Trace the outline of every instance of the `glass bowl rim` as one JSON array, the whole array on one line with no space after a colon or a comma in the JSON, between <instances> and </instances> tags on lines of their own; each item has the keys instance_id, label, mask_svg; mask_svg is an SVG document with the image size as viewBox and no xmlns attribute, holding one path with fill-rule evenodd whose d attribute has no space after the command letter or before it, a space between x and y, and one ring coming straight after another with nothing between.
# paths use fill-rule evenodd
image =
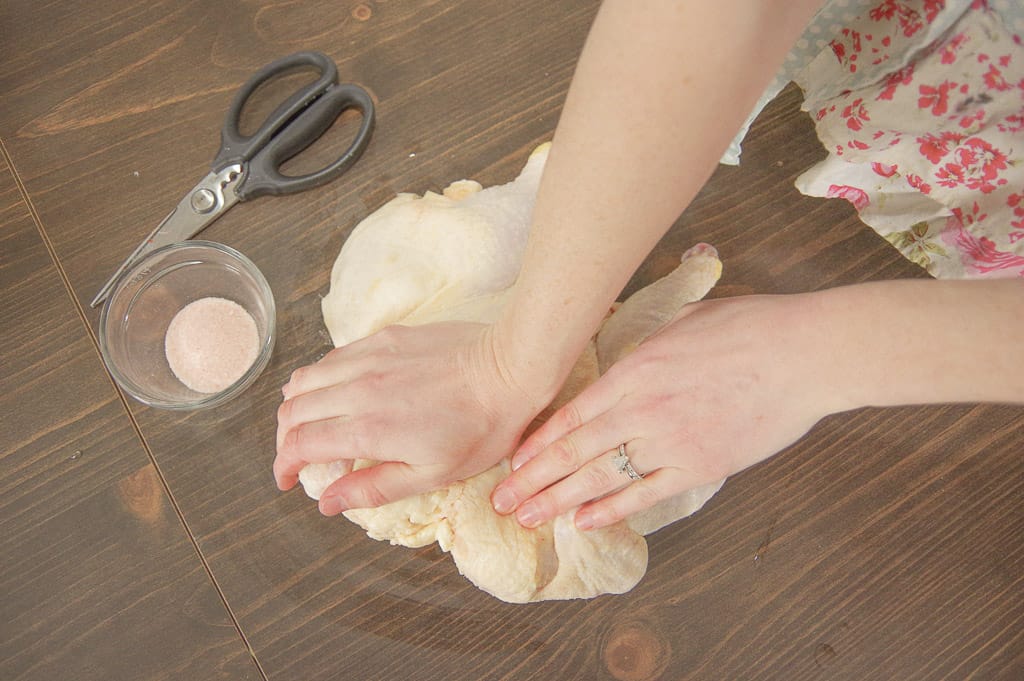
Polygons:
<instances>
[{"instance_id":1,"label":"glass bowl rim","mask_svg":"<svg viewBox=\"0 0 1024 681\"><path fill-rule=\"evenodd\" d=\"M198 410L219 405L237 396L259 376L269 362L276 340L276 304L269 284L260 269L247 257L236 249L217 242L201 240L186 240L157 248L143 256L124 271L114 284L101 309L97 336L100 353L106 367L117 385L132 397L142 403L157 408L182 411ZM220 252L241 265L243 270L253 278L266 305L267 317L267 335L255 360L242 376L224 390L193 400L183 401L169 401L153 397L141 386L124 375L113 359L107 338L107 328L112 302L139 270L149 263L171 252L190 249L204 251L211 250Z\"/></svg>"}]
</instances>

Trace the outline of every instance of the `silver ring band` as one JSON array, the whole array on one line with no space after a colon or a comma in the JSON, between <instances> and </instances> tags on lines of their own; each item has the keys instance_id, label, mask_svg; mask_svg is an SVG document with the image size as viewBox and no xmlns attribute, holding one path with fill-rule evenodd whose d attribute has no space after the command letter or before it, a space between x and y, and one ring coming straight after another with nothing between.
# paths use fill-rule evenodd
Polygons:
<instances>
[{"instance_id":1,"label":"silver ring band","mask_svg":"<svg viewBox=\"0 0 1024 681\"><path fill-rule=\"evenodd\" d=\"M643 478L643 475L637 472L633 467L626 453L626 443L623 443L618 446L618 452L613 459L615 465L619 473L624 473L632 480L639 480Z\"/></svg>"}]
</instances>

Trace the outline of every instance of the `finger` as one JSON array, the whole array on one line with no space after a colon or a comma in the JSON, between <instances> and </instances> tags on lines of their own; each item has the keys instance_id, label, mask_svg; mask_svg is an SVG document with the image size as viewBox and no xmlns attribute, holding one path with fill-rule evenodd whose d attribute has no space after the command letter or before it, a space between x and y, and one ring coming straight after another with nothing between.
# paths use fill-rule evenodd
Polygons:
<instances>
[{"instance_id":1,"label":"finger","mask_svg":"<svg viewBox=\"0 0 1024 681\"><path fill-rule=\"evenodd\" d=\"M630 480L624 472L620 472L615 461L617 451L612 451L591 461L571 475L551 486L522 503L516 512L516 517L520 524L528 528L533 528L586 502L603 497L629 484ZM638 467L635 456L637 447L632 447L633 463Z\"/></svg>"},{"instance_id":2,"label":"finger","mask_svg":"<svg viewBox=\"0 0 1024 681\"><path fill-rule=\"evenodd\" d=\"M345 360L349 352L345 347L333 349L316 362L293 370L288 381L282 388L282 394L286 399L307 392L320 389L337 383L344 379Z\"/></svg>"},{"instance_id":3,"label":"finger","mask_svg":"<svg viewBox=\"0 0 1024 681\"><path fill-rule=\"evenodd\" d=\"M379 365L374 352L380 350L387 344L373 334L330 351L316 362L299 368L293 371L288 382L282 388L282 392L286 398L293 397L341 383L347 382Z\"/></svg>"},{"instance_id":4,"label":"finger","mask_svg":"<svg viewBox=\"0 0 1024 681\"><path fill-rule=\"evenodd\" d=\"M289 380L282 388L282 393L286 399L348 381L359 374L364 367L361 361L361 354L352 346L344 346L330 351L325 356L315 363L295 369L290 376Z\"/></svg>"},{"instance_id":5,"label":"finger","mask_svg":"<svg viewBox=\"0 0 1024 681\"><path fill-rule=\"evenodd\" d=\"M373 458L375 454L369 450L367 433L375 421L371 417L363 416L358 419L347 417L337 417L298 425L288 430L282 441L273 464L273 474L280 490L290 489L296 484L299 471L309 463L324 463L342 459Z\"/></svg>"},{"instance_id":6,"label":"finger","mask_svg":"<svg viewBox=\"0 0 1024 681\"><path fill-rule=\"evenodd\" d=\"M285 397L293 397L297 395L351 380L355 377L373 370L382 364L382 357L392 356L402 351L402 345L408 341L407 327L394 325L332 350L315 363L295 370L282 390Z\"/></svg>"},{"instance_id":7,"label":"finger","mask_svg":"<svg viewBox=\"0 0 1024 681\"><path fill-rule=\"evenodd\" d=\"M513 471L517 471L529 461L533 459L542 451L558 439L565 436L588 420L580 411L578 404L574 399L555 412L552 416L525 439L514 454L510 462Z\"/></svg>"},{"instance_id":8,"label":"finger","mask_svg":"<svg viewBox=\"0 0 1024 681\"><path fill-rule=\"evenodd\" d=\"M552 442L539 453L521 466L496 487L492 495L492 503L497 513L508 513L516 509L519 504L554 483L577 471L590 461L616 446L616 439L622 436L623 429L619 424L620 417L609 412L587 422Z\"/></svg>"},{"instance_id":9,"label":"finger","mask_svg":"<svg viewBox=\"0 0 1024 681\"><path fill-rule=\"evenodd\" d=\"M611 409L618 401L613 381L602 378L588 387L572 400L554 413L549 420L532 433L520 446L511 461L513 471L518 470L528 461L534 458L553 443L584 424Z\"/></svg>"},{"instance_id":10,"label":"finger","mask_svg":"<svg viewBox=\"0 0 1024 681\"><path fill-rule=\"evenodd\" d=\"M435 471L431 467L414 466L401 462L386 462L358 470L344 476L325 489L319 500L319 509L324 515L331 516L353 508L374 508L382 505L437 488L443 482L437 479Z\"/></svg>"},{"instance_id":11,"label":"finger","mask_svg":"<svg viewBox=\"0 0 1024 681\"><path fill-rule=\"evenodd\" d=\"M277 411L278 428L276 445L279 450L285 437L291 429L302 424L319 421L334 417L346 416L347 405L363 404L358 386L351 383L337 385L333 385L317 390L295 395L283 401Z\"/></svg>"},{"instance_id":12,"label":"finger","mask_svg":"<svg viewBox=\"0 0 1024 681\"><path fill-rule=\"evenodd\" d=\"M660 468L641 479L634 481L615 493L582 506L575 515L575 524L578 529L585 530L596 529L610 525L651 507L660 501L688 489L695 488L706 483L695 475L678 468Z\"/></svg>"}]
</instances>

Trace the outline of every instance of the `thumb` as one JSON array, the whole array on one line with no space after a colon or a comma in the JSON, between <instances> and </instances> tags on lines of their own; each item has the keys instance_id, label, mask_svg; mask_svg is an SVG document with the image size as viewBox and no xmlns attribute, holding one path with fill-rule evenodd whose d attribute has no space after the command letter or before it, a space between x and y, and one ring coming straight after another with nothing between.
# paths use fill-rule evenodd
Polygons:
<instances>
[{"instance_id":1,"label":"thumb","mask_svg":"<svg viewBox=\"0 0 1024 681\"><path fill-rule=\"evenodd\" d=\"M386 462L357 470L343 476L326 488L320 497L319 506L320 512L327 516L332 516L353 508L373 508L440 487L441 483L437 481L429 468L424 466L414 466L401 462Z\"/></svg>"}]
</instances>

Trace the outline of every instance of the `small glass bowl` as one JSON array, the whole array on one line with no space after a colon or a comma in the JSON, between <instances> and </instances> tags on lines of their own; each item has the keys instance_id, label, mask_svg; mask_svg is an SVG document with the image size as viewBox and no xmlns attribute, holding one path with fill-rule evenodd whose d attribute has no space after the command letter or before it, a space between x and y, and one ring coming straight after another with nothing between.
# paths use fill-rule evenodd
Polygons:
<instances>
[{"instance_id":1,"label":"small glass bowl","mask_svg":"<svg viewBox=\"0 0 1024 681\"><path fill-rule=\"evenodd\" d=\"M157 249L143 257L125 272L112 289L101 311L98 336L102 357L119 386L140 402L158 408L178 410L196 410L220 405L238 395L256 379L269 362L275 341L275 303L268 283L255 264L236 250L218 243L196 240L177 243ZM235 301L251 315L257 326L260 348L255 361L236 382L218 393L201 393L188 388L172 373L166 358L164 342L167 329L174 316L187 304L206 297L217 297Z\"/></svg>"}]
</instances>

